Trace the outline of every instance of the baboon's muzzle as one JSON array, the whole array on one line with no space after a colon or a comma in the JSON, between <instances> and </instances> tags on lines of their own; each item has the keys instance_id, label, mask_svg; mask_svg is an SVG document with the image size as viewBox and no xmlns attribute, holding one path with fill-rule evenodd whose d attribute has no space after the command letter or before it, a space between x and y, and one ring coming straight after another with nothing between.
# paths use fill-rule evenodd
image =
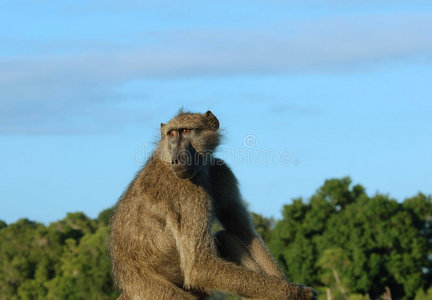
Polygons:
<instances>
[{"instance_id":1,"label":"baboon's muzzle","mask_svg":"<svg viewBox=\"0 0 432 300\"><path fill-rule=\"evenodd\" d=\"M183 179L190 179L196 174L199 169L200 163L199 164L200 159L198 154L192 146L189 146L179 150L173 151L172 156L171 164L171 168L174 173L178 178Z\"/></svg>"}]
</instances>

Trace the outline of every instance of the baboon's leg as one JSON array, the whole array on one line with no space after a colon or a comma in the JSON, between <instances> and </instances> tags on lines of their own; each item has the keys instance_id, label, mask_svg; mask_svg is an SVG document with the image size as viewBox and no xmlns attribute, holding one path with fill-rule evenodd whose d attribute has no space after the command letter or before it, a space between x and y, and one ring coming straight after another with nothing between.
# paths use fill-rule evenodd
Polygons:
<instances>
[{"instance_id":1,"label":"baboon's leg","mask_svg":"<svg viewBox=\"0 0 432 300\"><path fill-rule=\"evenodd\" d=\"M129 298L124 295L126 294L121 293L123 294L119 294L121 295L116 299L119 300L126 300Z\"/></svg>"},{"instance_id":2,"label":"baboon's leg","mask_svg":"<svg viewBox=\"0 0 432 300\"><path fill-rule=\"evenodd\" d=\"M166 280L157 278L153 278L147 282L146 286L142 286L130 284L131 290L130 288L131 293L126 292L121 295L117 300L170 300L174 299L185 300L195 300L202 299L203 296L195 295L178 287L172 283Z\"/></svg>"},{"instance_id":3,"label":"baboon's leg","mask_svg":"<svg viewBox=\"0 0 432 300\"><path fill-rule=\"evenodd\" d=\"M259 265L252 257L249 251L239 238L235 235L225 230L220 230L222 231L217 232L215 236L218 252L221 257L238 265L244 266L246 268L254 271L263 272L262 268Z\"/></svg>"}]
</instances>

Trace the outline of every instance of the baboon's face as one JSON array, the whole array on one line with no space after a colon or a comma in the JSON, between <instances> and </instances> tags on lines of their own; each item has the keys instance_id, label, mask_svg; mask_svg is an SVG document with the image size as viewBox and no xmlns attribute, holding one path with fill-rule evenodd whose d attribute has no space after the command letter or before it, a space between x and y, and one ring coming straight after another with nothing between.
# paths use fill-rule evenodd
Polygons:
<instances>
[{"instance_id":1,"label":"baboon's face","mask_svg":"<svg viewBox=\"0 0 432 300\"><path fill-rule=\"evenodd\" d=\"M181 113L166 124L161 124L161 132L165 150L166 152L164 156L166 161L170 161L172 170L177 177L183 179L189 179L195 176L206 164L210 163L211 154L212 154L219 141L219 132L218 134L219 123L216 117L209 111L204 114Z\"/></svg>"},{"instance_id":2,"label":"baboon's face","mask_svg":"<svg viewBox=\"0 0 432 300\"><path fill-rule=\"evenodd\" d=\"M199 154L192 144L193 139L197 136L199 129L191 128L177 128L175 129L171 129L167 134L168 147L170 151L171 159L171 168L176 176L182 179L189 179L196 175L203 165L203 156Z\"/></svg>"}]
</instances>

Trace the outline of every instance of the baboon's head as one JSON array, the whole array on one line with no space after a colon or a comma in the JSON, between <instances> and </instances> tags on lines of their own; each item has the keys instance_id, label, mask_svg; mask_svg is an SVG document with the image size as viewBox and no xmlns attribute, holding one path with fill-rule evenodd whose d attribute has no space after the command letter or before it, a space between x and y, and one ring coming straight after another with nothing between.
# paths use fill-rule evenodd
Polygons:
<instances>
[{"instance_id":1,"label":"baboon's head","mask_svg":"<svg viewBox=\"0 0 432 300\"><path fill-rule=\"evenodd\" d=\"M185 179L189 179L196 175L205 165L211 162L212 155L220 140L220 135L218 131L219 127L219 120L209 111L203 114L197 113L188 113L180 111L177 115L166 124L161 123L161 148L163 160L168 161L171 165L171 169L178 178Z\"/></svg>"}]
</instances>

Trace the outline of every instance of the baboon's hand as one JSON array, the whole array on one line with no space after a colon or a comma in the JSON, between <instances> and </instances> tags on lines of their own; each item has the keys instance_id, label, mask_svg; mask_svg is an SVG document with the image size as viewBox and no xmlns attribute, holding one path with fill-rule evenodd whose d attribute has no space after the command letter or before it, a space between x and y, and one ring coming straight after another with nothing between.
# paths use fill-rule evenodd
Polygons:
<instances>
[{"instance_id":1,"label":"baboon's hand","mask_svg":"<svg viewBox=\"0 0 432 300\"><path fill-rule=\"evenodd\" d=\"M302 300L317 300L317 293L313 288L305 286L306 285L301 284L299 285L297 285L298 290L297 293L297 299Z\"/></svg>"}]
</instances>

